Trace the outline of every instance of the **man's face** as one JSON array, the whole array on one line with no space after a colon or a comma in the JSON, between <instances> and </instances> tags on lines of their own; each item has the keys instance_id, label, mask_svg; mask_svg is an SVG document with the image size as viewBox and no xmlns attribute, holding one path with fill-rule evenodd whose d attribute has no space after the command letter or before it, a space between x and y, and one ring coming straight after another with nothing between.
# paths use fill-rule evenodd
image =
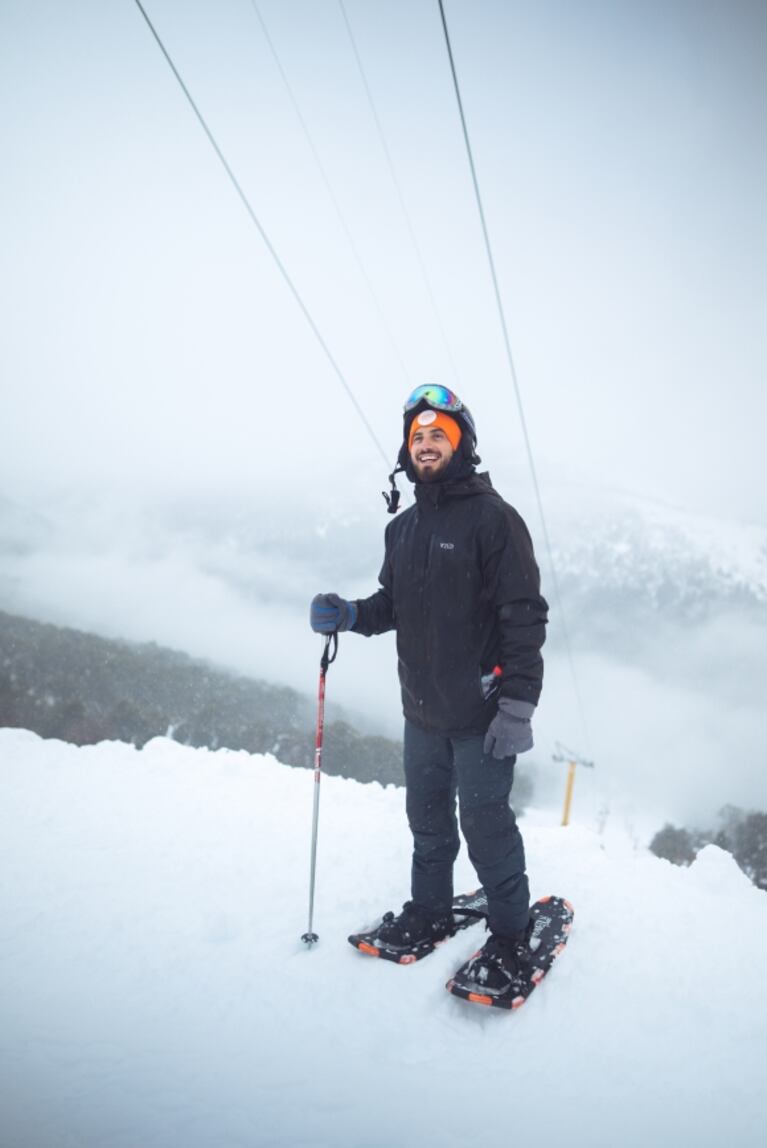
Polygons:
<instances>
[{"instance_id":1,"label":"man's face","mask_svg":"<svg viewBox=\"0 0 767 1148\"><path fill-rule=\"evenodd\" d=\"M410 457L419 481L429 482L439 478L444 471L453 455L454 451L446 434L440 427L419 427L414 433L410 450Z\"/></svg>"}]
</instances>

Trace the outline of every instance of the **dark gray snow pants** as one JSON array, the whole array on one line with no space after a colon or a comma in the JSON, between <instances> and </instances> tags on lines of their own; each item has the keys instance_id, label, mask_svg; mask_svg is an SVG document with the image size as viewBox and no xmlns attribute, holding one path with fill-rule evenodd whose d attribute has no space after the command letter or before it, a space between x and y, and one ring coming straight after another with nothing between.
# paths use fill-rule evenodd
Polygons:
<instances>
[{"instance_id":1,"label":"dark gray snow pants","mask_svg":"<svg viewBox=\"0 0 767 1148\"><path fill-rule=\"evenodd\" d=\"M455 808L457 794L460 812L460 826L467 844L469 857L488 896L490 932L506 937L518 936L526 927L529 910L529 891L522 838L509 802L516 758L498 760L483 753L484 735L453 737L428 732L406 720L404 738L407 815L414 842L411 895L414 902L437 913L450 907L453 896L453 866L461 845Z\"/></svg>"}]
</instances>

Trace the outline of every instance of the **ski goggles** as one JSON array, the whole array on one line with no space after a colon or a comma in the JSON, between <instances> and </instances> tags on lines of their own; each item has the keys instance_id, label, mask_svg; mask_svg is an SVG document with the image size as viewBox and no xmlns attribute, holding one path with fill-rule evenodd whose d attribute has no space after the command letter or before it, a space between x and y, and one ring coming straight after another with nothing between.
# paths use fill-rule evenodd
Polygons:
<instances>
[{"instance_id":1,"label":"ski goggles","mask_svg":"<svg viewBox=\"0 0 767 1148\"><path fill-rule=\"evenodd\" d=\"M409 397L404 406L405 415L416 408L420 403L424 402L433 409L460 416L459 421L468 431L471 438L476 442L477 437L473 419L468 409L457 395L445 386L433 384L426 384L416 388Z\"/></svg>"},{"instance_id":2,"label":"ski goggles","mask_svg":"<svg viewBox=\"0 0 767 1148\"><path fill-rule=\"evenodd\" d=\"M426 384L417 387L405 402L404 411L406 413L412 410L422 402L425 402L434 409L447 412L457 412L465 410L464 405L457 395L444 385Z\"/></svg>"}]
</instances>

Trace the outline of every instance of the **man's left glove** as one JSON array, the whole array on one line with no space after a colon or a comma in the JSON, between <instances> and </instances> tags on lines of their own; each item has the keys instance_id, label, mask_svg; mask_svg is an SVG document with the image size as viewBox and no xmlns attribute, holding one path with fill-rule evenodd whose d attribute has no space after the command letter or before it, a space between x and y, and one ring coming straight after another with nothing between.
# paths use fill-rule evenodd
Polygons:
<instances>
[{"instance_id":1,"label":"man's left glove","mask_svg":"<svg viewBox=\"0 0 767 1148\"><path fill-rule=\"evenodd\" d=\"M530 720L536 708L530 703L501 696L498 703L498 712L488 728L484 743L484 754L492 754L494 758L499 759L515 756L534 747Z\"/></svg>"},{"instance_id":2,"label":"man's left glove","mask_svg":"<svg viewBox=\"0 0 767 1148\"><path fill-rule=\"evenodd\" d=\"M357 613L357 607L355 603L344 599L334 593L316 595L312 601L310 611L310 625L315 632L323 634L330 634L351 629L356 621Z\"/></svg>"}]
</instances>

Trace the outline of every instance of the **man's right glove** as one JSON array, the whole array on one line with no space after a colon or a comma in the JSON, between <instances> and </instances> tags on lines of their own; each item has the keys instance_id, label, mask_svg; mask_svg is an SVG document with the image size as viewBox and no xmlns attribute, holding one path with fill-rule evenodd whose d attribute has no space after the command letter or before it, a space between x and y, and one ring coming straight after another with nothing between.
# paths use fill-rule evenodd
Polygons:
<instances>
[{"instance_id":1,"label":"man's right glove","mask_svg":"<svg viewBox=\"0 0 767 1148\"><path fill-rule=\"evenodd\" d=\"M330 634L351 629L356 621L357 613L357 607L354 602L345 600L335 593L317 594L310 605L310 625L315 632L323 634Z\"/></svg>"},{"instance_id":2,"label":"man's right glove","mask_svg":"<svg viewBox=\"0 0 767 1148\"><path fill-rule=\"evenodd\" d=\"M532 748L533 740L530 720L536 708L530 703L501 696L498 703L498 712L488 728L483 747L485 755L492 753L493 758L500 759L515 756Z\"/></svg>"}]
</instances>

